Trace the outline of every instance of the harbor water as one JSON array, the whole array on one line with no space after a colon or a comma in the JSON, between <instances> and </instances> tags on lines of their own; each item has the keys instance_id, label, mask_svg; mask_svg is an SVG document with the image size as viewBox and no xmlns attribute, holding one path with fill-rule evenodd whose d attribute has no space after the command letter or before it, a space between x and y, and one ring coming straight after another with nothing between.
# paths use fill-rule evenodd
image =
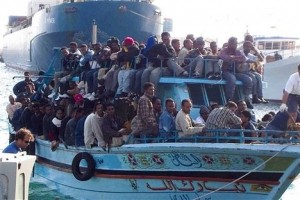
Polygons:
<instances>
[{"instance_id":1,"label":"harbor water","mask_svg":"<svg viewBox=\"0 0 300 200\"><path fill-rule=\"evenodd\" d=\"M13 93L12 89L15 84L22 79L13 79L13 76L19 76L23 74L22 72L18 71L8 68L2 63L0 63L0 72L1 70L0 77L2 85L0 92L0 101L1 105L0 114L0 152L8 143L8 123L7 119L6 106L9 102L8 100L8 96ZM29 193L29 200L57 200L74 199L70 197L59 193L55 189L47 187L47 183L40 180L35 177L33 177L30 184ZM300 195L300 180L299 175L298 177L284 194L281 199L284 200L289 200L298 199ZM270 103L268 104L260 104L256 105L254 110L259 120L265 114L271 111L277 112L280 104L274 103ZM97 197L94 198L97 199Z\"/></svg>"}]
</instances>

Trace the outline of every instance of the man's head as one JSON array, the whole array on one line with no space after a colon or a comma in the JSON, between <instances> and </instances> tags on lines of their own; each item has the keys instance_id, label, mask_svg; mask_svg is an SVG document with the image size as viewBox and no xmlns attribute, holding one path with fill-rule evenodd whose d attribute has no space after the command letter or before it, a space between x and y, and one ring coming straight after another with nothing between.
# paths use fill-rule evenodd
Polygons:
<instances>
[{"instance_id":1,"label":"man's head","mask_svg":"<svg viewBox=\"0 0 300 200\"><path fill-rule=\"evenodd\" d=\"M193 47L193 41L190 39L185 39L183 43L184 47L189 50L191 50Z\"/></svg>"},{"instance_id":2,"label":"man's head","mask_svg":"<svg viewBox=\"0 0 300 200\"><path fill-rule=\"evenodd\" d=\"M224 106L233 112L235 112L236 111L238 107L236 103L232 101L228 101L226 105Z\"/></svg>"},{"instance_id":3,"label":"man's head","mask_svg":"<svg viewBox=\"0 0 300 200\"><path fill-rule=\"evenodd\" d=\"M150 82L146 82L144 85L144 94L148 96L153 97L154 96L154 92L155 88L154 89L154 84Z\"/></svg>"},{"instance_id":4,"label":"man's head","mask_svg":"<svg viewBox=\"0 0 300 200\"><path fill-rule=\"evenodd\" d=\"M30 72L24 72L25 81L30 81Z\"/></svg>"},{"instance_id":5,"label":"man's head","mask_svg":"<svg viewBox=\"0 0 300 200\"><path fill-rule=\"evenodd\" d=\"M206 121L206 119L207 119L210 112L210 110L207 106L203 105L201 105L200 108L199 113L202 118Z\"/></svg>"},{"instance_id":6,"label":"man's head","mask_svg":"<svg viewBox=\"0 0 300 200\"><path fill-rule=\"evenodd\" d=\"M115 107L114 107L113 103L108 103L107 105L106 103L105 110L108 115L114 115L115 111Z\"/></svg>"},{"instance_id":7,"label":"man's head","mask_svg":"<svg viewBox=\"0 0 300 200\"><path fill-rule=\"evenodd\" d=\"M156 112L160 113L162 110L161 99L157 97L153 97L152 100L153 108Z\"/></svg>"},{"instance_id":8,"label":"man's head","mask_svg":"<svg viewBox=\"0 0 300 200\"><path fill-rule=\"evenodd\" d=\"M161 35L162 42L167 45L170 45L170 33L168 32L163 32Z\"/></svg>"},{"instance_id":9,"label":"man's head","mask_svg":"<svg viewBox=\"0 0 300 200\"><path fill-rule=\"evenodd\" d=\"M173 99L169 98L167 99L166 99L165 103L166 109L168 113L173 113L175 110L175 103Z\"/></svg>"},{"instance_id":10,"label":"man's head","mask_svg":"<svg viewBox=\"0 0 300 200\"><path fill-rule=\"evenodd\" d=\"M182 99L181 108L182 106L182 111L187 114L191 113L190 112L192 107L192 103L190 99L184 99L183 101Z\"/></svg>"},{"instance_id":11,"label":"man's head","mask_svg":"<svg viewBox=\"0 0 300 200\"><path fill-rule=\"evenodd\" d=\"M180 49L180 43L179 39L172 39L171 43L172 47L176 50L174 51L179 51Z\"/></svg>"},{"instance_id":12,"label":"man's head","mask_svg":"<svg viewBox=\"0 0 300 200\"><path fill-rule=\"evenodd\" d=\"M100 116L103 114L104 109L103 108L103 104L101 102L97 102L94 107L94 112Z\"/></svg>"},{"instance_id":13,"label":"man's head","mask_svg":"<svg viewBox=\"0 0 300 200\"><path fill-rule=\"evenodd\" d=\"M69 49L71 53L75 53L77 51L78 45L76 42L71 42L69 45Z\"/></svg>"},{"instance_id":14,"label":"man's head","mask_svg":"<svg viewBox=\"0 0 300 200\"><path fill-rule=\"evenodd\" d=\"M245 101L243 100L239 100L237 103L237 107L239 111L247 110L247 105Z\"/></svg>"},{"instance_id":15,"label":"man's head","mask_svg":"<svg viewBox=\"0 0 300 200\"><path fill-rule=\"evenodd\" d=\"M16 133L15 138L16 144L18 147L23 149L27 147L28 146L30 142L34 141L34 138L32 134L29 130L25 128L23 128L19 129Z\"/></svg>"},{"instance_id":16,"label":"man's head","mask_svg":"<svg viewBox=\"0 0 300 200\"><path fill-rule=\"evenodd\" d=\"M238 41L236 37L230 37L228 40L228 48L234 50L238 49L237 48Z\"/></svg>"}]
</instances>

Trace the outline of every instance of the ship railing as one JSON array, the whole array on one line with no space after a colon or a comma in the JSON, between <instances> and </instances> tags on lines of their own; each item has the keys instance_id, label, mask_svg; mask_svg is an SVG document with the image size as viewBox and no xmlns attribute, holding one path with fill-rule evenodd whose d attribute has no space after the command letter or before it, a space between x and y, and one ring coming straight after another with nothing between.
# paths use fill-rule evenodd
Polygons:
<instances>
[{"instance_id":1,"label":"ship railing","mask_svg":"<svg viewBox=\"0 0 300 200\"><path fill-rule=\"evenodd\" d=\"M194 135L186 137L180 137L178 133L181 131L162 132L158 132L158 136L151 136L142 133L137 136L132 134L129 135L129 139L127 140L127 144L136 143L161 143L180 142L203 143L247 143L245 144L254 143L260 143L265 144L269 143L282 144L290 143L289 144L300 144L300 131L286 131L264 130L254 130L232 129L215 129L213 130L206 130L205 133L201 133Z\"/></svg>"}]
</instances>

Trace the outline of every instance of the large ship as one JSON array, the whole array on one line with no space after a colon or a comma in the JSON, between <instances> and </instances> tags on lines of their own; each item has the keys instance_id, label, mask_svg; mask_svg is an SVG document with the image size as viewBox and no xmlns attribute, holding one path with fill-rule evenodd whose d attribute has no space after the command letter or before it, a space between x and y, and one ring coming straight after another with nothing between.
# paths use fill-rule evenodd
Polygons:
<instances>
[{"instance_id":1,"label":"large ship","mask_svg":"<svg viewBox=\"0 0 300 200\"><path fill-rule=\"evenodd\" d=\"M53 49L68 45L73 40L79 44L93 44L97 42L105 43L113 35L121 40L127 36L133 37L136 41L141 42L145 41L152 34L159 35L162 31L163 23L160 9L157 6L153 5L151 0L30 0L28 4L28 12L27 16L10 16L7 33L3 36L3 50L2 54L5 64L9 67L35 72L40 71L46 71L50 64L56 67L60 66L59 60L53 61Z\"/></svg>"}]
</instances>

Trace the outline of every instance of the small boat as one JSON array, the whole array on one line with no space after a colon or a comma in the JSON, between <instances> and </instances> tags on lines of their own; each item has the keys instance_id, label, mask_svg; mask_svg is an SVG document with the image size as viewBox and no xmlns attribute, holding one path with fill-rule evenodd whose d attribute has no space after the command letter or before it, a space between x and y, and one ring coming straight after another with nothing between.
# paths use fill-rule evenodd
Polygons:
<instances>
[{"instance_id":1,"label":"small boat","mask_svg":"<svg viewBox=\"0 0 300 200\"><path fill-rule=\"evenodd\" d=\"M235 141L228 143L222 143L222 140L229 138L220 136L230 130L208 130L215 133L215 143L204 142L209 138L202 136L189 137L187 142L182 142L182 138L178 138L176 132L168 142L161 138L136 138L131 135L129 136L131 143L127 143L121 146L103 149L98 147L90 148L60 145L55 151L51 151L51 142L39 139L36 140L36 153L37 159L35 167L35 176L47 181L47 185L66 195L70 195L76 199L136 199L168 199L172 200L185 199L279 199L284 192L300 172L300 161L299 140L292 137L282 141L271 142L266 138L252 138L253 143L247 145L243 142L246 138L242 134L246 130L231 130L241 135L231 138ZM170 97L174 98L177 104L187 97L193 99L194 107L190 115L195 116L199 105L207 105L212 101L224 104L226 100L224 90L225 80L212 80L197 78L161 77L159 85L160 96L162 100ZM237 82L238 88L236 92L237 96L241 95L241 83Z\"/></svg>"},{"instance_id":2,"label":"small boat","mask_svg":"<svg viewBox=\"0 0 300 200\"><path fill-rule=\"evenodd\" d=\"M297 67L300 63L300 41L298 37L279 37L255 37L254 40L255 45L258 49L262 51L266 58L266 62L264 68L264 80L267 84L263 90L264 98L277 101L282 99L282 92L288 79L290 75L297 71Z\"/></svg>"},{"instance_id":3,"label":"small boat","mask_svg":"<svg viewBox=\"0 0 300 200\"><path fill-rule=\"evenodd\" d=\"M13 199L18 199L27 200L29 192L29 184L31 177L36 158L36 157L31 155L27 155L25 151L17 154L1 153L0 154L0 200Z\"/></svg>"}]
</instances>

